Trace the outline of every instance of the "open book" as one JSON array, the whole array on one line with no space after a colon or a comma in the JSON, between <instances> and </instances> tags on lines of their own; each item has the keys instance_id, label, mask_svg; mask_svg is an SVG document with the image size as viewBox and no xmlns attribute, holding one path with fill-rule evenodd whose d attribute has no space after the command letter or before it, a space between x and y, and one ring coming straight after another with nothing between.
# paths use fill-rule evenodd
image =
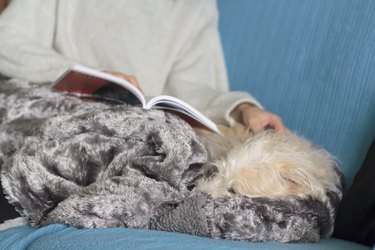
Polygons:
<instances>
[{"instance_id":1,"label":"open book","mask_svg":"<svg viewBox=\"0 0 375 250\"><path fill-rule=\"evenodd\" d=\"M125 80L109 74L80 65L75 65L64 73L56 82L53 87L54 90L81 96L90 96L122 102L133 105L140 105L146 109L156 108L170 111L178 115L194 127L199 127L207 129L220 134L220 132L215 124L200 112L187 103L175 97L163 95L154 97L147 100L141 91Z\"/></svg>"}]
</instances>

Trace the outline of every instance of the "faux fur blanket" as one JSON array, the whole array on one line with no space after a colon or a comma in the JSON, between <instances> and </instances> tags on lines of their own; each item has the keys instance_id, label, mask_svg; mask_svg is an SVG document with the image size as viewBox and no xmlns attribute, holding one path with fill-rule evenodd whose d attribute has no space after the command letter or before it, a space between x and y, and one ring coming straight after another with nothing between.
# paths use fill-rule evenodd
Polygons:
<instances>
[{"instance_id":1,"label":"faux fur blanket","mask_svg":"<svg viewBox=\"0 0 375 250\"><path fill-rule=\"evenodd\" d=\"M286 199L251 198L242 196L215 198L194 189L194 181L202 175L202 164L207 160L206 151L189 125L174 115L155 110L148 111L135 107L79 99L49 91L50 84L38 85L15 79L2 79L0 83L0 165L2 169L2 184L10 202L34 226L41 226L53 223L62 223L85 228L108 227L126 227L161 230L218 238L253 241L316 242L322 237L329 237L332 233L336 211L341 195L341 187L330 191L326 202L309 199L290 198Z\"/></svg>"}]
</instances>

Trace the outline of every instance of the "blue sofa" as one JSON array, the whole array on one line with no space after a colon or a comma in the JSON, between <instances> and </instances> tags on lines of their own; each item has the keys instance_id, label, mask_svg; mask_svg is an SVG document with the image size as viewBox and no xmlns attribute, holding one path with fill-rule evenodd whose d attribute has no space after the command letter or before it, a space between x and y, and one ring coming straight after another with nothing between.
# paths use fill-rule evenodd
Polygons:
<instances>
[{"instance_id":1,"label":"blue sofa","mask_svg":"<svg viewBox=\"0 0 375 250\"><path fill-rule=\"evenodd\" d=\"M370 0L218 0L220 15L220 31L232 89L249 91L269 110L280 115L290 129L324 147L336 156L345 174L346 186L349 187L355 174L360 166L371 142L375 136L375 1ZM18 227L0 233L0 249L22 249L27 247L33 249L216 249L371 249L356 243L333 238L322 240L318 243L312 244L253 243L211 239L181 234L130 229L80 229L68 227L64 225L52 225L39 229L33 229L27 226Z\"/></svg>"}]
</instances>

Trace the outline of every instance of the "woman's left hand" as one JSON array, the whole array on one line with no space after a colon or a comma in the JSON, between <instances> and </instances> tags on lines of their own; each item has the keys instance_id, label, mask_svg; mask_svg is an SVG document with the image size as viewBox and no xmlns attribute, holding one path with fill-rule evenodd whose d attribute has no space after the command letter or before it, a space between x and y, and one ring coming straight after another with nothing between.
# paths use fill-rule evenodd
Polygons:
<instances>
[{"instance_id":1,"label":"woman's left hand","mask_svg":"<svg viewBox=\"0 0 375 250\"><path fill-rule=\"evenodd\" d=\"M250 129L255 133L259 132L266 129L272 129L279 133L291 133L285 126L282 121L280 117L274 114L259 108L256 106L249 103L243 103L238 105L235 109L231 114L235 119L243 124Z\"/></svg>"}]
</instances>

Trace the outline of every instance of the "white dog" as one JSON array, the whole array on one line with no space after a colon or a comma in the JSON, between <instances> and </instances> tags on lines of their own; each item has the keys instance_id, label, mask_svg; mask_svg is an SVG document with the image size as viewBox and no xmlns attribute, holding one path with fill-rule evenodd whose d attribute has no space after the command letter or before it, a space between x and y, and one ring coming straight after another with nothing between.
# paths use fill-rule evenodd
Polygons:
<instances>
[{"instance_id":1,"label":"white dog","mask_svg":"<svg viewBox=\"0 0 375 250\"><path fill-rule=\"evenodd\" d=\"M325 150L314 145L310 142L293 134L280 134L270 131L266 131L253 135L242 126L238 125L233 128L219 127L225 136L218 135L204 130L197 130L200 139L207 149L209 156L209 160L205 167L205 176L197 182L197 188L207 192L216 197L242 194L251 197L276 197L297 196L303 198L311 197L325 201L327 189L334 190L337 183L340 179L338 172L334 170L336 163L333 157Z\"/></svg>"}]
</instances>

